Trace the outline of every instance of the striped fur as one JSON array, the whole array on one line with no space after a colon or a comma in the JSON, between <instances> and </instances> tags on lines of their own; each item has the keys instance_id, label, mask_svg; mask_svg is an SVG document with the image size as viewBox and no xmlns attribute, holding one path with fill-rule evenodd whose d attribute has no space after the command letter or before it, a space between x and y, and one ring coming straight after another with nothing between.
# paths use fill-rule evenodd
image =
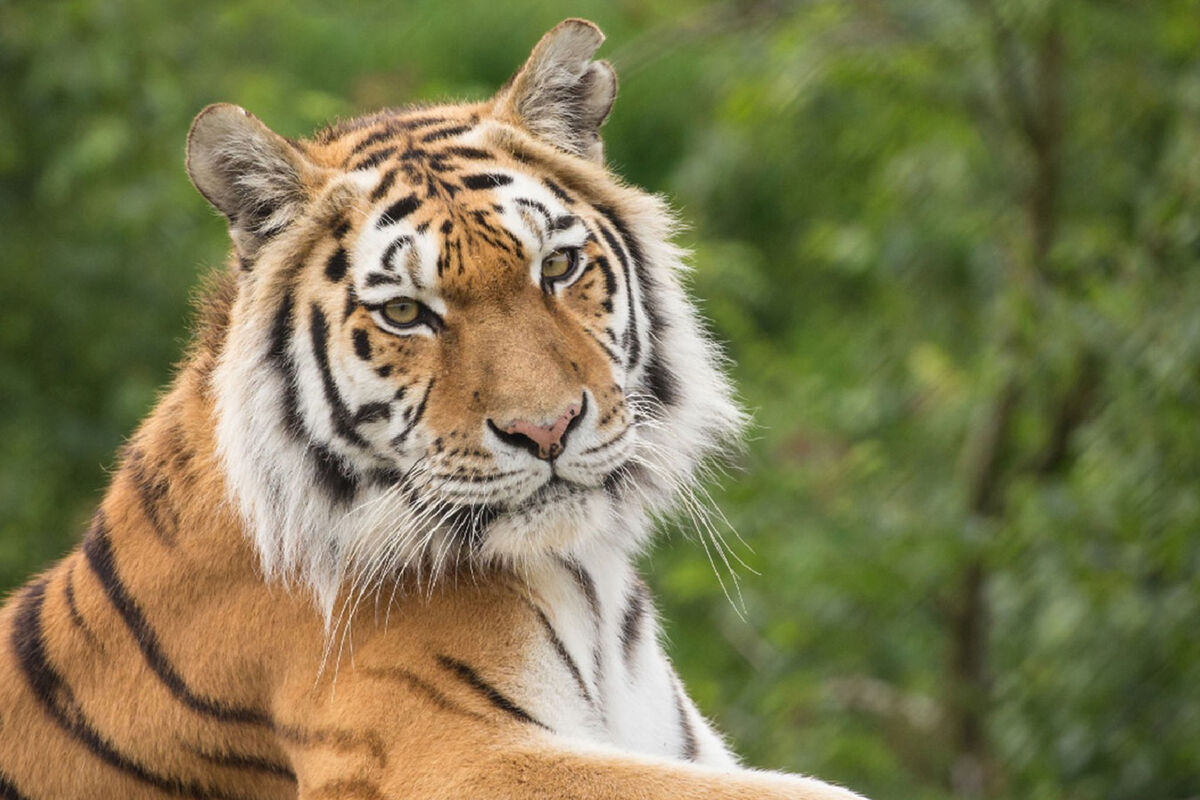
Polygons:
<instances>
[{"instance_id":1,"label":"striped fur","mask_svg":"<svg viewBox=\"0 0 1200 800\"><path fill-rule=\"evenodd\" d=\"M740 418L713 350L680 286L681 255L670 242L671 218L661 201L623 184L604 168L598 132L616 90L611 67L590 59L602 37L592 24L572 19L547 35L515 78L487 103L392 110L332 126L308 141L288 142L235 106L214 106L199 115L189 139L188 168L200 191L230 219L233 267L210 287L195 342L169 391L131 440L81 546L15 594L0 613L0 798L627 798L851 798L852 794L811 779L742 769L694 707L662 651L652 602L631 561L648 537L650 515L669 509L705 457L735 434ZM413 323L398 324L387 308L400 297L421 302ZM551 429L560 449L547 450L520 431ZM542 271L553 253L570 253L564 278Z\"/></svg>"}]
</instances>

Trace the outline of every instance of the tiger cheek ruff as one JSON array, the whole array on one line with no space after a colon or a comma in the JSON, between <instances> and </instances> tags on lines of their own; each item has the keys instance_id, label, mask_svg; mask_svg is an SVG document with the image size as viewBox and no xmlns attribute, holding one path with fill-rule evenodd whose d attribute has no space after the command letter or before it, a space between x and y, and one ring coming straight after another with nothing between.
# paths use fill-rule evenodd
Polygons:
<instances>
[{"instance_id":1,"label":"tiger cheek ruff","mask_svg":"<svg viewBox=\"0 0 1200 800\"><path fill-rule=\"evenodd\" d=\"M133 436L81 546L14 595L0 613L4 641L0 703L0 798L62 798L852 798L851 792L808 778L743 768L687 696L661 648L652 601L631 563L650 535L649 518L687 495L701 461L734 438L742 421L718 358L680 284L681 252L671 243L672 217L660 199L625 184L605 168L599 131L616 96L616 77L607 62L592 59L604 37L589 21L566 20L544 36L519 72L487 103L394 109L332 125L306 141L285 140L241 108L216 104L199 113L187 140L187 169L197 189L227 218L232 241L231 266L208 287L193 344L169 390Z\"/></svg>"}]
</instances>

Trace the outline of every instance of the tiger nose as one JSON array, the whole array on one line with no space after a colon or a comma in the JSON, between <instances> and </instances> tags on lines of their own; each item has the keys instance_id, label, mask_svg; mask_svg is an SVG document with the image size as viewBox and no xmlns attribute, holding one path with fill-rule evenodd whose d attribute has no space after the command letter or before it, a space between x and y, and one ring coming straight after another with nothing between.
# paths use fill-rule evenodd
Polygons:
<instances>
[{"instance_id":1,"label":"tiger nose","mask_svg":"<svg viewBox=\"0 0 1200 800\"><path fill-rule=\"evenodd\" d=\"M586 409L586 396L583 401L573 404L563 411L555 421L548 425L521 419L513 420L499 426L489 420L493 430L505 434L501 438L509 443L526 449L539 459L552 460L562 453L565 446L566 436L582 417Z\"/></svg>"}]
</instances>

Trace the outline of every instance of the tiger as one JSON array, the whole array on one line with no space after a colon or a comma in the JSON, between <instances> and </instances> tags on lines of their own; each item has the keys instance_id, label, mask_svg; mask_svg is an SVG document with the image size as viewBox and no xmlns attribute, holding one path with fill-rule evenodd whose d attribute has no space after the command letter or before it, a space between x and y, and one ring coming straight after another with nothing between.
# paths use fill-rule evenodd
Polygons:
<instances>
[{"instance_id":1,"label":"tiger","mask_svg":"<svg viewBox=\"0 0 1200 800\"><path fill-rule=\"evenodd\" d=\"M195 334L168 388L124 448L107 490L77 548L9 597L0 614L0 798L409 799L420 798L742 800L852 800L853 792L813 778L744 767L689 697L665 654L652 598L634 566L659 516L669 511L709 457L736 439L743 422L720 353L684 290L685 254L672 242L676 221L665 200L622 182L605 164L600 130L617 95L611 64L593 58L604 37L592 22L569 18L547 33L513 77L485 102L405 106L330 124L307 140L285 139L239 106L218 103L198 113L187 136L186 169L197 190L228 222L231 255L199 302Z\"/></svg>"}]
</instances>

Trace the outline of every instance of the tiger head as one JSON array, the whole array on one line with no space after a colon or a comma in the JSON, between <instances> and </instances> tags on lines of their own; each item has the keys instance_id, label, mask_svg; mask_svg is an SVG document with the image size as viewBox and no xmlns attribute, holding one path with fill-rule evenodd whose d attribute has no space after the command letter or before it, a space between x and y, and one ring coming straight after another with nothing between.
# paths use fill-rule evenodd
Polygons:
<instances>
[{"instance_id":1,"label":"tiger head","mask_svg":"<svg viewBox=\"0 0 1200 800\"><path fill-rule=\"evenodd\" d=\"M229 221L238 284L211 377L218 452L230 493L270 575L296 578L312 589L327 616L346 581L365 587L408 570L438 573L466 561L519 566L544 557L575 557L597 547L633 551L645 540L649 516L668 510L712 449L729 440L741 421L718 359L680 285L681 252L671 244L672 217L661 200L624 184L605 168L599 131L616 97L616 78L608 62L590 60L604 37L589 21L567 20L545 35L519 72L489 102L392 109L330 126L308 141L283 139L236 105L214 105L199 113L188 137L187 165L195 186Z\"/></svg>"}]
</instances>

